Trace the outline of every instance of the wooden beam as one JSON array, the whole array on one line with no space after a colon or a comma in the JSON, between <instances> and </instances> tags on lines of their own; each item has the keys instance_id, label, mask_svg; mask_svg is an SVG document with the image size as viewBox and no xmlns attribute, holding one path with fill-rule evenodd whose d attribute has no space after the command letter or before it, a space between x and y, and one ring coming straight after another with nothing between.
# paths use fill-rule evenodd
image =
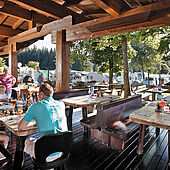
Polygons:
<instances>
[{"instance_id":1,"label":"wooden beam","mask_svg":"<svg viewBox=\"0 0 170 170\"><path fill-rule=\"evenodd\" d=\"M5 21L8 16L6 15L2 15L4 16L1 16L0 20L0 24L1 24Z\"/></svg>"},{"instance_id":2,"label":"wooden beam","mask_svg":"<svg viewBox=\"0 0 170 170\"><path fill-rule=\"evenodd\" d=\"M2 1L0 0L0 8L3 8L4 6L4 1Z\"/></svg>"},{"instance_id":3,"label":"wooden beam","mask_svg":"<svg viewBox=\"0 0 170 170\"><path fill-rule=\"evenodd\" d=\"M36 15L34 11L32 11L32 18L30 22L29 20L28 27L30 29L31 29L35 27L36 27Z\"/></svg>"},{"instance_id":4,"label":"wooden beam","mask_svg":"<svg viewBox=\"0 0 170 170\"><path fill-rule=\"evenodd\" d=\"M25 42L20 43L16 43L16 50L19 51L24 50L22 49L26 48L32 44L39 40L43 40L44 39L44 35L43 37L36 38Z\"/></svg>"},{"instance_id":5,"label":"wooden beam","mask_svg":"<svg viewBox=\"0 0 170 170\"><path fill-rule=\"evenodd\" d=\"M12 29L13 28L2 26L0 26L0 36L7 37L11 37L19 33L21 33L21 31Z\"/></svg>"},{"instance_id":6,"label":"wooden beam","mask_svg":"<svg viewBox=\"0 0 170 170\"><path fill-rule=\"evenodd\" d=\"M105 3L101 0L90 0L95 3L95 5L99 6L101 8L111 15L113 16L117 16L121 13L119 12L121 11L117 10L118 8L113 9L115 8L111 7Z\"/></svg>"},{"instance_id":7,"label":"wooden beam","mask_svg":"<svg viewBox=\"0 0 170 170\"><path fill-rule=\"evenodd\" d=\"M134 0L125 0L125 1L131 8L135 8L139 6L140 5L138 1Z\"/></svg>"},{"instance_id":8,"label":"wooden beam","mask_svg":"<svg viewBox=\"0 0 170 170\"><path fill-rule=\"evenodd\" d=\"M100 31L95 33L91 33L86 27L89 26L96 25L94 24L102 23L115 19L121 19L122 17L131 16L142 13L146 12L151 11L151 13L161 10L167 9L170 7L170 3L167 2L169 1L165 1L163 2L155 3L151 5L149 5L142 7L138 7L138 10L134 9L133 9L129 11L125 12L117 17L105 17L97 19L74 25L67 29L67 36L66 40L69 41L74 41L84 39L93 38L107 35L112 34L116 34L134 31L141 30L142 27L144 29L157 27L161 26L165 26L170 25L169 20L164 19L166 18L169 19L168 15L164 16L160 16L162 17L160 19L157 14L158 19L155 18L151 21L146 22L138 24L134 24L131 26L123 26L119 28L115 28L113 29ZM55 35L52 35L52 43L55 43ZM98 34L100 33L101 35Z\"/></svg>"},{"instance_id":9,"label":"wooden beam","mask_svg":"<svg viewBox=\"0 0 170 170\"><path fill-rule=\"evenodd\" d=\"M16 29L25 21L21 20L18 20L12 27L12 29Z\"/></svg>"},{"instance_id":10,"label":"wooden beam","mask_svg":"<svg viewBox=\"0 0 170 170\"><path fill-rule=\"evenodd\" d=\"M55 91L69 91L69 82L70 78L69 73L70 68L69 51L69 46L67 42L66 44L66 31L62 30L64 31L58 32L56 34L56 87Z\"/></svg>"},{"instance_id":11,"label":"wooden beam","mask_svg":"<svg viewBox=\"0 0 170 170\"><path fill-rule=\"evenodd\" d=\"M23 20L28 22L31 21L32 17L32 15L31 11L23 8L13 3L7 1L6 0L5 5L4 7L0 9L0 13L6 15L10 15L8 16L14 17L20 20ZM36 15L36 16L39 22L40 23L44 24L50 22L54 20L53 18L44 16L45 15L37 14Z\"/></svg>"},{"instance_id":12,"label":"wooden beam","mask_svg":"<svg viewBox=\"0 0 170 170\"><path fill-rule=\"evenodd\" d=\"M9 50L10 46L9 45L5 45L5 46L0 47L0 56L3 56L9 54Z\"/></svg>"},{"instance_id":13,"label":"wooden beam","mask_svg":"<svg viewBox=\"0 0 170 170\"><path fill-rule=\"evenodd\" d=\"M44 36L54 31L60 31L67 28L68 26L69 28L72 24L72 16L68 16L60 20L54 21L50 23L43 25L40 31L36 27L21 33L13 37L9 38L8 43L8 44L12 44L18 42L22 42L30 40L36 38Z\"/></svg>"},{"instance_id":14,"label":"wooden beam","mask_svg":"<svg viewBox=\"0 0 170 170\"><path fill-rule=\"evenodd\" d=\"M0 41L0 46L4 46L7 45L7 42L4 42Z\"/></svg>"},{"instance_id":15,"label":"wooden beam","mask_svg":"<svg viewBox=\"0 0 170 170\"><path fill-rule=\"evenodd\" d=\"M82 0L73 0L75 1L71 0L65 0L65 3L62 5L66 7L73 5L76 5L80 3Z\"/></svg>"},{"instance_id":16,"label":"wooden beam","mask_svg":"<svg viewBox=\"0 0 170 170\"><path fill-rule=\"evenodd\" d=\"M50 0L39 1L35 0L8 0L10 1L26 8L29 9L33 10L44 15L49 16L56 19L60 19L69 15L72 15L75 23L81 22L83 21L87 21L87 18L84 17L74 12L73 11L63 7L60 5Z\"/></svg>"},{"instance_id":17,"label":"wooden beam","mask_svg":"<svg viewBox=\"0 0 170 170\"><path fill-rule=\"evenodd\" d=\"M96 24L89 26L85 27L91 32L95 32L105 30L111 29L119 27L124 26L135 24L147 21L149 16L151 12L152 11L148 11L148 12L141 13L130 16L123 17L121 18L115 19L108 21Z\"/></svg>"},{"instance_id":18,"label":"wooden beam","mask_svg":"<svg viewBox=\"0 0 170 170\"><path fill-rule=\"evenodd\" d=\"M140 31L146 29L151 29L153 28L166 26L170 25L170 15L166 15L166 16L156 19L155 19L151 21L144 22L142 23L125 26L120 27L108 30L105 30L92 33L85 28L81 28L76 30L71 30L70 27L68 31L67 29L67 36L66 41L74 41L86 39L100 37L115 34L128 33L126 32ZM52 35L52 43L55 43L54 38L55 35Z\"/></svg>"},{"instance_id":19,"label":"wooden beam","mask_svg":"<svg viewBox=\"0 0 170 170\"><path fill-rule=\"evenodd\" d=\"M61 5L62 5L66 2L64 0L51 0Z\"/></svg>"}]
</instances>

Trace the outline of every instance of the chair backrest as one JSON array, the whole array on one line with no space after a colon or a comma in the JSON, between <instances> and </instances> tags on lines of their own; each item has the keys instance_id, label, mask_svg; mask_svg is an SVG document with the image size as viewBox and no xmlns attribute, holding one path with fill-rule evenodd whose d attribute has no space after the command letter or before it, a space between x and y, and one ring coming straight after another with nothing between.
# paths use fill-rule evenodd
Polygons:
<instances>
[{"instance_id":1,"label":"chair backrest","mask_svg":"<svg viewBox=\"0 0 170 170\"><path fill-rule=\"evenodd\" d=\"M36 163L37 163L41 166L43 165L46 166L52 162L47 163L46 160L47 157L51 154L57 152L61 152L63 153L61 157L56 160L57 161L61 161L64 159L68 158L69 156L70 151L73 139L73 136L71 131L67 131L65 132L64 132L53 134L48 135L40 137L36 142L35 145L35 155ZM53 161L53 164L55 164L55 161ZM56 163L57 165L57 162Z\"/></svg>"},{"instance_id":2,"label":"chair backrest","mask_svg":"<svg viewBox=\"0 0 170 170\"><path fill-rule=\"evenodd\" d=\"M2 154L3 156L4 154L4 159L0 160L0 169L6 167L4 166L8 166L6 165L9 164L12 160L12 156L8 150L6 149L5 148L1 143L0 146L0 151Z\"/></svg>"}]
</instances>

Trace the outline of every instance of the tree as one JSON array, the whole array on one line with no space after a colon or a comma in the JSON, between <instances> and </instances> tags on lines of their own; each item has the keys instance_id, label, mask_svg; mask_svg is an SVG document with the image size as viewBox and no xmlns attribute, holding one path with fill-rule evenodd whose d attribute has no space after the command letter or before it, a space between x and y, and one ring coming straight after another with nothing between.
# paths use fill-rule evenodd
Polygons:
<instances>
[{"instance_id":1,"label":"tree","mask_svg":"<svg viewBox=\"0 0 170 170\"><path fill-rule=\"evenodd\" d=\"M37 67L39 67L39 62L33 61L29 61L27 65L29 65L27 66L35 69Z\"/></svg>"},{"instance_id":2,"label":"tree","mask_svg":"<svg viewBox=\"0 0 170 170\"><path fill-rule=\"evenodd\" d=\"M131 60L130 65L130 66L132 70L134 66L136 69L137 70L142 70L143 74L143 79L145 78L144 75L144 71L147 71L149 68L152 72L155 68L156 59L155 55L156 55L155 51L152 47L148 45L144 42L135 41L131 43L132 48L134 49L136 53Z\"/></svg>"},{"instance_id":3,"label":"tree","mask_svg":"<svg viewBox=\"0 0 170 170\"><path fill-rule=\"evenodd\" d=\"M4 59L0 57L0 67L4 67L5 65L5 60Z\"/></svg>"},{"instance_id":4,"label":"tree","mask_svg":"<svg viewBox=\"0 0 170 170\"><path fill-rule=\"evenodd\" d=\"M21 61L23 65L27 65L29 61L35 61L40 63L39 67L42 69L51 69L51 70L55 69L55 62L56 50L51 49L50 52L47 48L37 49L35 45L32 49L29 49L29 48L23 51L18 54L18 60L20 63Z\"/></svg>"}]
</instances>

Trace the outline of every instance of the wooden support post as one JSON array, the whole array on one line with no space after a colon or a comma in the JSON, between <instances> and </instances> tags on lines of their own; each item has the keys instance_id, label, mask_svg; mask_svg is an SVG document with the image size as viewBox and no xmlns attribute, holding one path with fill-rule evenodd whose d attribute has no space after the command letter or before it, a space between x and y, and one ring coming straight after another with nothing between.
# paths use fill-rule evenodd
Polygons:
<instances>
[{"instance_id":1,"label":"wooden support post","mask_svg":"<svg viewBox=\"0 0 170 170\"><path fill-rule=\"evenodd\" d=\"M17 54L18 54L16 50L16 44L11 44L9 47L9 70L10 74L14 76L16 79L16 85L18 85L18 61Z\"/></svg>"},{"instance_id":2,"label":"wooden support post","mask_svg":"<svg viewBox=\"0 0 170 170\"><path fill-rule=\"evenodd\" d=\"M70 75L69 76L70 67L69 60L70 62L69 53L69 45L66 41L66 31L64 30L60 32L57 32L56 37L56 90L54 91L69 91L69 87Z\"/></svg>"},{"instance_id":3,"label":"wooden support post","mask_svg":"<svg viewBox=\"0 0 170 170\"><path fill-rule=\"evenodd\" d=\"M127 41L125 36L122 36L122 47L123 55L124 69L124 98L125 98L131 95L130 91L129 78L129 70L128 63L127 48Z\"/></svg>"},{"instance_id":4,"label":"wooden support post","mask_svg":"<svg viewBox=\"0 0 170 170\"><path fill-rule=\"evenodd\" d=\"M138 155L142 155L143 153L143 152L144 138L146 125L141 124L140 126L139 137L139 143L138 147L137 152Z\"/></svg>"}]
</instances>

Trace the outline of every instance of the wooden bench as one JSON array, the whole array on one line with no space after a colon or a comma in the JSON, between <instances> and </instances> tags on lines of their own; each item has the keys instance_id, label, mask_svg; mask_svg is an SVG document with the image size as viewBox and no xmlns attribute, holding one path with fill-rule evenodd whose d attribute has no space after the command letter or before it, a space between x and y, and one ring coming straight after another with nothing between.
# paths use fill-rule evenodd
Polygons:
<instances>
[{"instance_id":1,"label":"wooden bench","mask_svg":"<svg viewBox=\"0 0 170 170\"><path fill-rule=\"evenodd\" d=\"M149 96L151 96L151 94L150 93L146 93L146 89L147 91L148 89L146 85L137 85L131 84L131 91L136 94L140 94L142 99L148 101L149 100Z\"/></svg>"},{"instance_id":2,"label":"wooden bench","mask_svg":"<svg viewBox=\"0 0 170 170\"><path fill-rule=\"evenodd\" d=\"M113 91L115 88L115 90L120 97L122 93L122 92L124 89L124 85L122 84L112 84L108 87Z\"/></svg>"},{"instance_id":3,"label":"wooden bench","mask_svg":"<svg viewBox=\"0 0 170 170\"><path fill-rule=\"evenodd\" d=\"M141 95L134 95L124 99L112 102L107 102L100 104L96 105L97 111L97 115L90 117L85 120L81 120L81 125L82 125L89 128L91 133L91 137L96 139L100 141L102 141L102 143L106 145L111 146L120 150L124 150L124 145L128 135L135 131L139 126L140 125L133 122L128 122L129 120L129 115L136 110L142 107L142 104ZM117 122L121 122L120 121L126 124L126 128L122 128L116 129L118 128L113 127L113 123Z\"/></svg>"},{"instance_id":4,"label":"wooden bench","mask_svg":"<svg viewBox=\"0 0 170 170\"><path fill-rule=\"evenodd\" d=\"M141 86L136 86L136 90L134 90L134 93L144 92L148 89L146 85L139 85Z\"/></svg>"}]
</instances>

